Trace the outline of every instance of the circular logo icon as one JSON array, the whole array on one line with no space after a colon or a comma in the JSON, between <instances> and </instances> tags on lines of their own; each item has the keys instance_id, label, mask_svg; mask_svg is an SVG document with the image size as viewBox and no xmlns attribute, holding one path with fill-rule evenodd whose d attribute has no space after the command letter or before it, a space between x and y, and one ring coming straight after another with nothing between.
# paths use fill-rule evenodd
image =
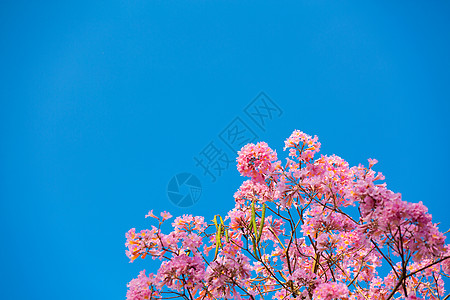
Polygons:
<instances>
[{"instance_id":1,"label":"circular logo icon","mask_svg":"<svg viewBox=\"0 0 450 300\"><path fill-rule=\"evenodd\" d=\"M180 173L171 178L168 185L167 192L169 200L175 205L179 207L189 207L195 204L199 199L201 195L202 189L200 181L196 176L190 173Z\"/></svg>"}]
</instances>

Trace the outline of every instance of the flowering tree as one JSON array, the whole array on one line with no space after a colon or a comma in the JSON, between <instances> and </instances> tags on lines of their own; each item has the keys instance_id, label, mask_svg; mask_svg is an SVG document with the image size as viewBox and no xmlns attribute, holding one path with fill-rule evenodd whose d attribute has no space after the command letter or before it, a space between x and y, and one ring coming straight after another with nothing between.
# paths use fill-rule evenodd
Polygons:
<instances>
[{"instance_id":1,"label":"flowering tree","mask_svg":"<svg viewBox=\"0 0 450 300\"><path fill-rule=\"evenodd\" d=\"M249 177L234 195L235 207L223 218L217 214L209 224L200 216L183 215L172 222L173 231L167 234L162 232L161 225L173 216L164 211L158 218L151 210L147 216L157 220L159 226L137 232L133 227L126 235L127 256L132 260L149 255L162 261L158 273L146 275L144 270L128 284L127 300L183 298L187 300L214 299L252 299L270 297L274 299L424 299L446 299L442 276L450 275L450 247L444 244L445 236L432 221L423 203L410 203L402 200L401 195L387 189L382 174L371 169L378 161L370 158L368 168L361 165L352 167L343 159L335 155L313 158L320 148L319 140L297 130L285 142L285 150L290 150L284 166L277 159L277 154L263 142L245 145L238 153L237 168L241 175ZM382 264L386 274L380 274Z\"/></svg>"}]
</instances>

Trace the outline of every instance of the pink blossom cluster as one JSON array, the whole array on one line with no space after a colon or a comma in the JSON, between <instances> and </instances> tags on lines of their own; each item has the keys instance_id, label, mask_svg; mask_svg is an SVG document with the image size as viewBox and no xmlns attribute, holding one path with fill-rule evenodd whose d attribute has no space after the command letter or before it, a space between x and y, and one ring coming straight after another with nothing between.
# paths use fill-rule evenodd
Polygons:
<instances>
[{"instance_id":1,"label":"pink blossom cluster","mask_svg":"<svg viewBox=\"0 0 450 300\"><path fill-rule=\"evenodd\" d=\"M249 279L251 275L250 259L242 253L240 247L231 243L227 243L220 251L220 254L217 259L211 262L206 271L205 282L211 287L209 290L210 296L217 298L223 298L230 299L232 294L237 298L239 294L236 290L236 286L249 287L250 285ZM206 293L202 293L205 297Z\"/></svg>"},{"instance_id":2,"label":"pink blossom cluster","mask_svg":"<svg viewBox=\"0 0 450 300\"><path fill-rule=\"evenodd\" d=\"M273 162L277 160L277 155L275 151L268 147L267 143L263 142L260 142L256 144L248 144L243 147L238 153L239 155L237 160L238 164L237 166L238 170L242 176L250 177L257 182L264 183L265 176L270 173L273 172L277 165Z\"/></svg>"},{"instance_id":3,"label":"pink blossom cluster","mask_svg":"<svg viewBox=\"0 0 450 300\"><path fill-rule=\"evenodd\" d=\"M137 278L134 279L130 281L127 285L128 289L127 294L127 299L132 300L150 299L152 297L156 297L157 293L153 291L149 288L151 284L151 279L145 275L145 270L141 271Z\"/></svg>"},{"instance_id":4,"label":"pink blossom cluster","mask_svg":"<svg viewBox=\"0 0 450 300\"><path fill-rule=\"evenodd\" d=\"M446 299L443 277L450 276L450 246L445 244L445 235L441 232L422 202L412 203L403 200L401 195L388 189L381 173L373 170L377 160L369 159L368 168L361 165L351 167L345 160L335 155L315 157L321 148L318 139L297 130L285 141L285 150L290 149L284 168L275 151L262 142L244 146L238 154L237 167L242 176L248 177L234 195L235 205L224 218L216 214L208 224L202 216L185 215L176 217L172 223L173 230L166 234L161 231L161 225L172 217L169 212L162 212L158 218L151 210L147 216L155 219L159 225L138 232L133 228L126 233L126 253L131 262L139 257L144 258L149 255L162 261L157 273L147 276L142 272L128 284L127 300L183 298L187 300L232 299L346 299L351 300L388 299Z\"/></svg>"},{"instance_id":5,"label":"pink blossom cluster","mask_svg":"<svg viewBox=\"0 0 450 300\"><path fill-rule=\"evenodd\" d=\"M327 283L322 283L318 285L314 292L314 295L315 299L326 300L330 300L338 298L339 299L348 299L349 295L349 291L347 285L342 283L332 282L325 282Z\"/></svg>"},{"instance_id":6,"label":"pink blossom cluster","mask_svg":"<svg viewBox=\"0 0 450 300\"><path fill-rule=\"evenodd\" d=\"M289 155L293 158L298 158L304 161L309 161L313 158L315 153L319 152L321 144L318 140L317 136L312 137L296 129L291 135L285 142L284 150L289 149Z\"/></svg>"}]
</instances>

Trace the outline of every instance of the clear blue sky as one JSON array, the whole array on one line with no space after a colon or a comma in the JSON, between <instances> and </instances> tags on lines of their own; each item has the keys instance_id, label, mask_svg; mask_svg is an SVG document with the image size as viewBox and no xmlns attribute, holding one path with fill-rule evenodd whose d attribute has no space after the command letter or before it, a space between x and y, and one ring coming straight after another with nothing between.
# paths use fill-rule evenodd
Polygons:
<instances>
[{"instance_id":1,"label":"clear blue sky","mask_svg":"<svg viewBox=\"0 0 450 300\"><path fill-rule=\"evenodd\" d=\"M2 1L0 5L0 100L0 229L1 235L0 268L2 299L125 299L126 284L143 268L154 272L155 265L150 259L129 264L124 252L125 232L134 226L139 230L151 225L144 217L148 210L168 210L174 215L186 213L208 216L227 212L233 205L233 194L242 181L233 164L213 182L193 160L211 141L229 155L231 150L220 144L220 134L237 117L282 156L283 142L295 128L320 137L324 154L337 154L353 164L366 163L368 158L376 158L390 188L412 202L424 201L443 231L450 228L449 186L450 40L450 5L448 1L195 1L104 1ZM169 201L166 192L168 181L180 171L195 174L203 184L202 196L193 207L179 209ZM267 121L263 131L245 113L245 108L263 90L283 111Z\"/></svg>"}]
</instances>

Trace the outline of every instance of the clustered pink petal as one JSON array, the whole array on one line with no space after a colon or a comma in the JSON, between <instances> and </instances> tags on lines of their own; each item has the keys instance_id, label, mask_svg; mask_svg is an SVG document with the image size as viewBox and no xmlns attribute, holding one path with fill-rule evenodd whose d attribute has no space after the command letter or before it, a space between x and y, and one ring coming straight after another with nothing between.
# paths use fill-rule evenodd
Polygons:
<instances>
[{"instance_id":1,"label":"clustered pink petal","mask_svg":"<svg viewBox=\"0 0 450 300\"><path fill-rule=\"evenodd\" d=\"M239 189L234 195L235 200L237 205L244 205L248 202L256 201L260 203L265 203L266 201L270 201L277 200L280 196L280 192L275 189L270 189L267 185L260 182L255 181L251 180L245 180Z\"/></svg>"},{"instance_id":2,"label":"clustered pink petal","mask_svg":"<svg viewBox=\"0 0 450 300\"><path fill-rule=\"evenodd\" d=\"M265 176L274 171L278 164L274 163L277 159L277 155L275 151L268 147L267 143L263 142L260 142L256 144L247 144L238 152L237 165L238 170L242 176L250 177L254 180L258 182L264 183Z\"/></svg>"},{"instance_id":3,"label":"clustered pink petal","mask_svg":"<svg viewBox=\"0 0 450 300\"><path fill-rule=\"evenodd\" d=\"M321 144L318 140L317 136L312 137L296 129L291 135L285 142L284 150L289 149L289 155L293 158L298 158L302 161L309 161L313 158L315 153L319 152Z\"/></svg>"},{"instance_id":4,"label":"clustered pink petal","mask_svg":"<svg viewBox=\"0 0 450 300\"><path fill-rule=\"evenodd\" d=\"M216 260L209 265L206 271L206 283L210 286L209 291L215 298L230 298L234 287L229 284L230 279L240 285L247 285L247 282L251 274L251 269L248 257L242 254L240 247L231 243L227 243L220 252L220 253Z\"/></svg>"},{"instance_id":5,"label":"clustered pink petal","mask_svg":"<svg viewBox=\"0 0 450 300\"><path fill-rule=\"evenodd\" d=\"M450 259L446 260L442 263L442 269L445 274L449 276L450 276ZM450 256L450 245L446 245L446 251L445 256Z\"/></svg>"},{"instance_id":6,"label":"clustered pink petal","mask_svg":"<svg viewBox=\"0 0 450 300\"><path fill-rule=\"evenodd\" d=\"M184 287L197 289L204 278L205 266L200 255L190 256L185 253L180 255L175 255L168 261L163 262L156 277L160 279L156 286L160 289L166 287L180 292Z\"/></svg>"},{"instance_id":7,"label":"clustered pink petal","mask_svg":"<svg viewBox=\"0 0 450 300\"><path fill-rule=\"evenodd\" d=\"M347 299L349 296L349 291L347 285L342 283L331 282L329 283L322 283L318 285L314 292L315 299L325 300L342 299Z\"/></svg>"},{"instance_id":8,"label":"clustered pink petal","mask_svg":"<svg viewBox=\"0 0 450 300\"><path fill-rule=\"evenodd\" d=\"M184 215L180 217L176 217L173 223L172 224L176 232L186 231L190 231L195 230L200 232L204 230L205 229L207 225L204 220L204 217L200 216Z\"/></svg>"},{"instance_id":9,"label":"clustered pink petal","mask_svg":"<svg viewBox=\"0 0 450 300\"><path fill-rule=\"evenodd\" d=\"M127 297L127 300L139 300L150 299L152 292L149 288L151 282L150 278L145 275L145 270L141 271L137 278L134 279L130 281L127 285L128 289L126 297Z\"/></svg>"}]
</instances>

